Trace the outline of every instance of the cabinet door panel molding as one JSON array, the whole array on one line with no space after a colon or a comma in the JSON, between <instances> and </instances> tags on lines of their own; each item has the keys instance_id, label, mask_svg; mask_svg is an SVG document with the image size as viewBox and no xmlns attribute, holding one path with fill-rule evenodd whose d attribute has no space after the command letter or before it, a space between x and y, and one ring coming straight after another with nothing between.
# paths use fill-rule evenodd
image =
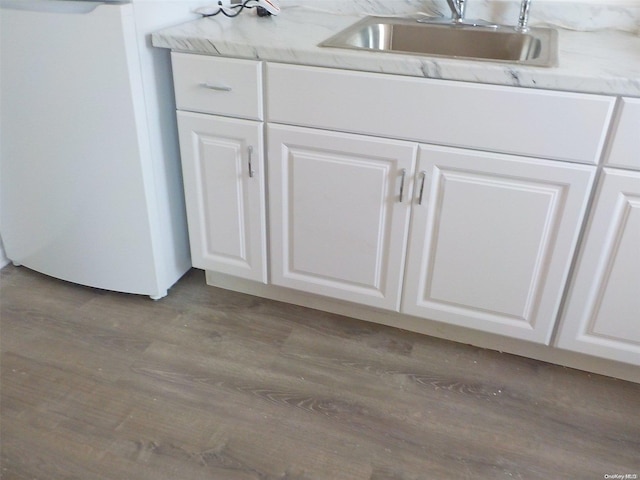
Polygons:
<instances>
[{"instance_id":1,"label":"cabinet door panel molding","mask_svg":"<svg viewBox=\"0 0 640 480\"><path fill-rule=\"evenodd\" d=\"M188 112L178 112L178 119L192 260L194 267L214 270L262 282L267 282L266 249L266 228L264 194L264 174L262 152L262 123L217 117Z\"/></svg>"},{"instance_id":2,"label":"cabinet door panel molding","mask_svg":"<svg viewBox=\"0 0 640 480\"><path fill-rule=\"evenodd\" d=\"M625 362L640 365L640 172L626 172L622 170L605 169L600 184L596 206L590 222L574 281L571 287L557 344L559 347Z\"/></svg>"},{"instance_id":3,"label":"cabinet door panel molding","mask_svg":"<svg viewBox=\"0 0 640 480\"><path fill-rule=\"evenodd\" d=\"M402 270L412 192L410 178L413 171L417 146L413 144L290 127L272 126L268 129L269 152L272 283L395 310L399 304Z\"/></svg>"},{"instance_id":4,"label":"cabinet door panel molding","mask_svg":"<svg viewBox=\"0 0 640 480\"><path fill-rule=\"evenodd\" d=\"M422 205L416 205L413 212L403 307L404 312L459 325L543 343L548 343L557 312L595 171L590 167L438 147L421 146L418 170L427 173Z\"/></svg>"}]
</instances>

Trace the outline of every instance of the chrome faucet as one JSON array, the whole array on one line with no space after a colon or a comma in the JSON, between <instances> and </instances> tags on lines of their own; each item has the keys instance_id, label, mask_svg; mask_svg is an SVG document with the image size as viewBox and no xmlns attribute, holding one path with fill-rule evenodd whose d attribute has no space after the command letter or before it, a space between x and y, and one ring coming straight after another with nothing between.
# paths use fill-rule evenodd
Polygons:
<instances>
[{"instance_id":1,"label":"chrome faucet","mask_svg":"<svg viewBox=\"0 0 640 480\"><path fill-rule=\"evenodd\" d=\"M465 14L466 0L446 0L451 10L452 14L451 19L453 23L463 23Z\"/></svg>"},{"instance_id":2,"label":"chrome faucet","mask_svg":"<svg viewBox=\"0 0 640 480\"><path fill-rule=\"evenodd\" d=\"M532 0L521 0L520 9L517 24L512 27L501 26L492 22L479 19L465 19L466 0L446 0L451 10L451 18L449 19L442 17L435 18L431 17L417 19L417 22L422 23L448 24L458 26L484 27L493 29L504 28L514 29L519 32L524 33L529 31L528 23L530 6Z\"/></svg>"},{"instance_id":3,"label":"chrome faucet","mask_svg":"<svg viewBox=\"0 0 640 480\"><path fill-rule=\"evenodd\" d=\"M521 0L521 4L520 9L518 20L515 30L521 32L526 32L529 30L528 23L531 0ZM447 0L451 2L455 0Z\"/></svg>"},{"instance_id":4,"label":"chrome faucet","mask_svg":"<svg viewBox=\"0 0 640 480\"><path fill-rule=\"evenodd\" d=\"M451 10L451 18L449 19L443 17L433 18L432 17L426 18L418 18L416 22L423 23L447 24L462 27L479 27L495 29L498 28L498 25L481 19L465 19L466 0L446 0Z\"/></svg>"}]
</instances>

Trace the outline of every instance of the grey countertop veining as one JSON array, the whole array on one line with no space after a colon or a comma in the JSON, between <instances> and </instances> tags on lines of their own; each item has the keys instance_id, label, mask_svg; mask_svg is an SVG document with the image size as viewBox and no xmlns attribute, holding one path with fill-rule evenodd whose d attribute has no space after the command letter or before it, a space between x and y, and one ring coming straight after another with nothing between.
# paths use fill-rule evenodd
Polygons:
<instances>
[{"instance_id":1,"label":"grey countertop veining","mask_svg":"<svg viewBox=\"0 0 640 480\"><path fill-rule=\"evenodd\" d=\"M611 29L592 31L576 31L559 28L559 66L550 68L525 66L493 62L338 49L316 46L322 41L364 16L325 12L303 7L284 7L280 15L272 17L260 17L246 12L235 18L228 18L221 15L196 20L152 34L152 45L179 51L287 63L442 79L579 92L640 97L640 36L636 33Z\"/></svg>"}]
</instances>

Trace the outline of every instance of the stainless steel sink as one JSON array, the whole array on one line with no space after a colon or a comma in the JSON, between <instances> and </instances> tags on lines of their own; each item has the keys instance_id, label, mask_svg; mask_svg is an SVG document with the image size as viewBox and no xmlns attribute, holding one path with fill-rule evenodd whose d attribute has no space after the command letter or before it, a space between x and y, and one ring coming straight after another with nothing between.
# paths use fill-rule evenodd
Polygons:
<instances>
[{"instance_id":1,"label":"stainless steel sink","mask_svg":"<svg viewBox=\"0 0 640 480\"><path fill-rule=\"evenodd\" d=\"M414 19L378 17L367 17L319 44L323 47L332 47L383 52L391 52L427 56L438 56L504 62L527 65L546 66L557 66L557 30L545 28L531 28L524 33L507 26L465 25L449 23L420 23Z\"/></svg>"}]
</instances>

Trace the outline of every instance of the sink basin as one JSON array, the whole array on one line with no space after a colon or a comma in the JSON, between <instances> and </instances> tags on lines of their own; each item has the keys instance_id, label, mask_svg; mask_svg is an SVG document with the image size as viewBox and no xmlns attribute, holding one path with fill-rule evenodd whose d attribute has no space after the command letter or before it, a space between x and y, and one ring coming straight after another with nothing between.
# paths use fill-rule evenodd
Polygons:
<instances>
[{"instance_id":1,"label":"sink basin","mask_svg":"<svg viewBox=\"0 0 640 480\"><path fill-rule=\"evenodd\" d=\"M527 65L546 66L557 66L557 33L555 29L541 28L531 28L525 33L518 32L511 26L462 25L449 23L420 23L414 19L375 17L366 17L323 42L318 46L365 50L375 52L389 52L428 56L438 56L504 62Z\"/></svg>"}]
</instances>

